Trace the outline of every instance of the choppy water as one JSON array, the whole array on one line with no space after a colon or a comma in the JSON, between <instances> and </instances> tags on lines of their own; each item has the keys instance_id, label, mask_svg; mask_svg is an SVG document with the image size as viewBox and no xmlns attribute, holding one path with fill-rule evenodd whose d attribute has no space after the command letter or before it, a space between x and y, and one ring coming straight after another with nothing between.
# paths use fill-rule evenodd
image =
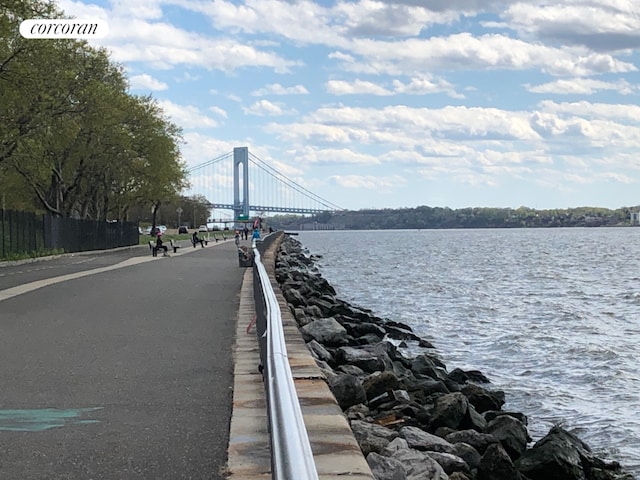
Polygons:
<instances>
[{"instance_id":1,"label":"choppy water","mask_svg":"<svg viewBox=\"0 0 640 480\"><path fill-rule=\"evenodd\" d=\"M377 315L408 323L416 333L433 342L450 370L456 367L480 370L490 378L494 388L505 390L507 401L504 409L524 412L529 418L529 433L537 441L557 422L580 436L598 454L619 462L640 479L640 316L640 228L574 228L570 229L523 229L301 232L297 238L313 253L323 255L319 263L323 275L336 289L341 298L374 311Z\"/></svg>"}]
</instances>

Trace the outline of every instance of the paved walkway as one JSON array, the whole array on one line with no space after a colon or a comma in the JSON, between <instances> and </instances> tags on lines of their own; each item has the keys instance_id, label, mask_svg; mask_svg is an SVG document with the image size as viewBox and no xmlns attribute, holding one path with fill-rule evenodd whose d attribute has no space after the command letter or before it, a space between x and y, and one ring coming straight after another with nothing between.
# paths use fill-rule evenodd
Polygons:
<instances>
[{"instance_id":1,"label":"paved walkway","mask_svg":"<svg viewBox=\"0 0 640 480\"><path fill-rule=\"evenodd\" d=\"M0 478L15 479L133 480L138 479L221 479L225 476L233 380L233 348L242 276L232 240L202 249L189 246L168 258L152 258L145 247L100 254L85 254L0 268L0 452Z\"/></svg>"}]
</instances>

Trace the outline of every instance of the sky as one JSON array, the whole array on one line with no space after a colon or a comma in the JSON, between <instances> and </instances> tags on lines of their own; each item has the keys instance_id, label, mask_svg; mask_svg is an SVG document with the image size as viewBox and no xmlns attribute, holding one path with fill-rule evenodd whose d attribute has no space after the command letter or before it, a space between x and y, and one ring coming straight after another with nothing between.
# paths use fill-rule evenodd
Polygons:
<instances>
[{"instance_id":1,"label":"sky","mask_svg":"<svg viewBox=\"0 0 640 480\"><path fill-rule=\"evenodd\" d=\"M233 151L233 147L246 146L255 156L319 196L347 209L416 207L527 207L542 209L593 206L611 208L640 205L640 4L637 0L350 0L59 0L58 5L69 17L106 20L110 31L106 37L90 43L108 48L112 60L124 66L133 95L153 95L172 121L183 128L182 157L188 169ZM189 194L203 192L206 168L193 172ZM232 202L210 198L211 202Z\"/></svg>"}]
</instances>

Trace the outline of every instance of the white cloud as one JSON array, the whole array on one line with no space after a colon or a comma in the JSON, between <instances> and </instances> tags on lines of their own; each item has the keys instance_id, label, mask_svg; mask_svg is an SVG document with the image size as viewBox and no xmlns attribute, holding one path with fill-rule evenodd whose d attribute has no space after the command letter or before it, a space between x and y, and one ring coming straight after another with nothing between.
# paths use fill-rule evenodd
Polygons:
<instances>
[{"instance_id":1,"label":"white cloud","mask_svg":"<svg viewBox=\"0 0 640 480\"><path fill-rule=\"evenodd\" d=\"M381 163L380 159L374 155L357 152L347 148L336 149L332 148L325 148L321 149L312 147L307 147L295 152L296 157L301 165L307 166L312 165L377 165Z\"/></svg>"},{"instance_id":2,"label":"white cloud","mask_svg":"<svg viewBox=\"0 0 640 480\"><path fill-rule=\"evenodd\" d=\"M412 75L418 72L443 69L456 70L480 69L485 70L520 70L539 69L554 75L567 75L582 76L587 74L632 72L638 70L632 63L620 61L609 55L592 52L575 47L569 48L559 48L529 43L499 34L476 36L468 32L442 37L414 38L397 41L383 41L367 39L356 39L349 46L349 53L341 56L342 68L357 73L403 75Z\"/></svg>"},{"instance_id":3,"label":"white cloud","mask_svg":"<svg viewBox=\"0 0 640 480\"><path fill-rule=\"evenodd\" d=\"M392 95L392 92L372 82L356 79L350 82L337 80L329 80L326 85L327 91L334 95L370 94L371 95L385 96Z\"/></svg>"},{"instance_id":4,"label":"white cloud","mask_svg":"<svg viewBox=\"0 0 640 480\"><path fill-rule=\"evenodd\" d=\"M333 175L329 179L342 188L357 189L365 189L374 190L380 193L389 193L394 189L402 186L406 184L407 180L399 175L395 175L379 177L368 175Z\"/></svg>"},{"instance_id":5,"label":"white cloud","mask_svg":"<svg viewBox=\"0 0 640 480\"><path fill-rule=\"evenodd\" d=\"M527 90L533 93L541 94L572 95L593 95L599 92L606 91L614 91L622 95L630 95L634 93L640 92L640 87L631 84L627 81L623 79L613 82L584 78L575 78L573 79L560 79L555 81L537 85L526 85Z\"/></svg>"},{"instance_id":6,"label":"white cloud","mask_svg":"<svg viewBox=\"0 0 640 480\"><path fill-rule=\"evenodd\" d=\"M132 90L140 89L145 90L159 91L166 90L169 86L165 83L156 79L148 74L141 74L130 77L130 86Z\"/></svg>"},{"instance_id":7,"label":"white cloud","mask_svg":"<svg viewBox=\"0 0 640 480\"><path fill-rule=\"evenodd\" d=\"M608 51L640 47L640 18L638 4L627 0L614 1L606 0L592 0L587 2L580 0L566 0L562 2L550 2L538 3L516 2L509 7L505 13L505 18L511 26L526 35L534 35L539 38L562 42L566 44L583 45L593 50Z\"/></svg>"},{"instance_id":8,"label":"white cloud","mask_svg":"<svg viewBox=\"0 0 640 480\"><path fill-rule=\"evenodd\" d=\"M265 99L253 103L250 107L246 108L242 108L246 115L267 116L279 116L291 114L295 113L294 111L285 109L280 105L269 101Z\"/></svg>"},{"instance_id":9,"label":"white cloud","mask_svg":"<svg viewBox=\"0 0 640 480\"><path fill-rule=\"evenodd\" d=\"M218 116L224 118L228 118L228 116L227 112L223 109L219 107L215 106L213 106L209 108L209 110Z\"/></svg>"},{"instance_id":10,"label":"white cloud","mask_svg":"<svg viewBox=\"0 0 640 480\"><path fill-rule=\"evenodd\" d=\"M218 123L212 118L202 113L198 107L191 105L179 105L169 100L160 100L158 103L162 109L172 120L175 123L189 129L210 128L218 126Z\"/></svg>"},{"instance_id":11,"label":"white cloud","mask_svg":"<svg viewBox=\"0 0 640 480\"><path fill-rule=\"evenodd\" d=\"M266 85L265 87L255 90L250 94L253 96L280 95L305 95L309 93L305 87L301 85L297 85L289 87L285 87L280 84L276 83L274 84Z\"/></svg>"}]
</instances>

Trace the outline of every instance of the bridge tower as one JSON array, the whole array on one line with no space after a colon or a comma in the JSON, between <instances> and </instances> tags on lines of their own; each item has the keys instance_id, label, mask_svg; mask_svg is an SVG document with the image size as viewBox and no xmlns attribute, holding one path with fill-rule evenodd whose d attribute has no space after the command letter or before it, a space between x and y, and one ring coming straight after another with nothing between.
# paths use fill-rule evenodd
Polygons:
<instances>
[{"instance_id":1,"label":"bridge tower","mask_svg":"<svg viewBox=\"0 0 640 480\"><path fill-rule=\"evenodd\" d=\"M249 217L249 178L248 167L249 163L248 158L248 147L234 147L234 202L233 206L234 220L247 220ZM240 168L242 165L242 198L240 198Z\"/></svg>"}]
</instances>

